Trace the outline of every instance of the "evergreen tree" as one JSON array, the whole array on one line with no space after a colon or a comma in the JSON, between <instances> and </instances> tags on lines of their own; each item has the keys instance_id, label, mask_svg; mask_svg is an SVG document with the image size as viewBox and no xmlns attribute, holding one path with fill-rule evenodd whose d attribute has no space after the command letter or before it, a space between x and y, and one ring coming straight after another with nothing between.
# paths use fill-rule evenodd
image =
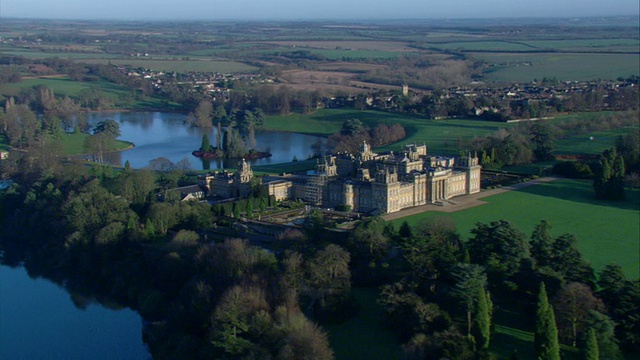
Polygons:
<instances>
[{"instance_id":1,"label":"evergreen tree","mask_svg":"<svg viewBox=\"0 0 640 360\"><path fill-rule=\"evenodd\" d=\"M206 152L208 152L210 149L211 148L210 141L208 134L204 133L202 138L202 142L200 150Z\"/></svg>"},{"instance_id":2,"label":"evergreen tree","mask_svg":"<svg viewBox=\"0 0 640 360\"><path fill-rule=\"evenodd\" d=\"M253 212L253 199L249 198L248 200L247 198L246 209L246 216L250 218L252 216Z\"/></svg>"},{"instance_id":3,"label":"evergreen tree","mask_svg":"<svg viewBox=\"0 0 640 360\"><path fill-rule=\"evenodd\" d=\"M538 360L560 360L560 349L558 340L558 336L553 309L548 300L544 283L541 283L537 305L536 320L534 337L535 355Z\"/></svg>"},{"instance_id":4,"label":"evergreen tree","mask_svg":"<svg viewBox=\"0 0 640 360\"><path fill-rule=\"evenodd\" d=\"M537 225L536 225L530 239L530 249L532 258L535 259L539 267L545 266L549 264L552 251L553 240L549 231L551 227L544 219Z\"/></svg>"},{"instance_id":5,"label":"evergreen tree","mask_svg":"<svg viewBox=\"0 0 640 360\"><path fill-rule=\"evenodd\" d=\"M488 349L490 341L491 323L491 317L489 305L487 299L487 294L483 288L477 287L477 293L476 314L474 324L474 337L476 340L478 350L484 350Z\"/></svg>"},{"instance_id":6,"label":"evergreen tree","mask_svg":"<svg viewBox=\"0 0 640 360\"><path fill-rule=\"evenodd\" d=\"M624 161L622 157L618 155L615 149L609 149L604 151L600 159L599 165L594 173L594 181L593 186L597 198L609 200L622 200L625 198L624 187L624 176L625 170Z\"/></svg>"},{"instance_id":7,"label":"evergreen tree","mask_svg":"<svg viewBox=\"0 0 640 360\"><path fill-rule=\"evenodd\" d=\"M410 226L405 220L401 225L398 233L400 237L405 238L411 238L412 236L412 231Z\"/></svg>"},{"instance_id":8,"label":"evergreen tree","mask_svg":"<svg viewBox=\"0 0 640 360\"><path fill-rule=\"evenodd\" d=\"M593 329L589 329L584 351L584 356L585 360L599 360L599 353L598 344L595 332Z\"/></svg>"}]
</instances>

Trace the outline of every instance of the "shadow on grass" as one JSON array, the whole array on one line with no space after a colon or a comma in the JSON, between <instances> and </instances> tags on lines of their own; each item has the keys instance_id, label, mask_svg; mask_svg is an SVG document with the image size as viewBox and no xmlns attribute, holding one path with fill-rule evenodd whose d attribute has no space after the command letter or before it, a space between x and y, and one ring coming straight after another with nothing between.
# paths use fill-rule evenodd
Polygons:
<instances>
[{"instance_id":1,"label":"shadow on grass","mask_svg":"<svg viewBox=\"0 0 640 360\"><path fill-rule=\"evenodd\" d=\"M373 289L360 289L351 290L361 308L357 316L337 325L329 325L325 327L328 331L331 345L335 352L336 359L347 359L352 360L363 359L370 360L383 359L387 360L400 359L401 355L400 345L392 333L386 329L381 321L382 310L377 301L377 291Z\"/></svg>"},{"instance_id":2,"label":"shadow on grass","mask_svg":"<svg viewBox=\"0 0 640 360\"><path fill-rule=\"evenodd\" d=\"M625 189L626 199L622 201L609 201L596 199L594 193L591 180L575 180L563 179L560 180L529 187L518 189L517 191L535 195L550 197L564 200L614 208L630 210L636 210L640 211L640 190L634 189Z\"/></svg>"}]
</instances>

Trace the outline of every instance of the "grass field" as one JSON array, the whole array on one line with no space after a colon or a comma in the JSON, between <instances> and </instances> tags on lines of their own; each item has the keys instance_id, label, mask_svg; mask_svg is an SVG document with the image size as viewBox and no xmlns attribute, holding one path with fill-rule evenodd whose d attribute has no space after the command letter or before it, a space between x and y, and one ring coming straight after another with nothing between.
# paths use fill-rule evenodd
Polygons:
<instances>
[{"instance_id":1,"label":"grass field","mask_svg":"<svg viewBox=\"0 0 640 360\"><path fill-rule=\"evenodd\" d=\"M118 107L119 102L132 97L131 90L119 85L105 81L86 82L74 81L64 75L63 77L26 79L18 83L4 84L0 85L0 96L10 97L19 94L23 89L27 89L39 85L44 85L53 90L57 96L68 96L72 98L77 98L85 91L92 89L99 90L103 95L111 100ZM127 101L127 107L134 109L152 109L167 108L160 99L154 98L149 98L142 100L138 100L131 103Z\"/></svg>"},{"instance_id":2,"label":"grass field","mask_svg":"<svg viewBox=\"0 0 640 360\"><path fill-rule=\"evenodd\" d=\"M316 159L310 159L308 160L301 160L301 161L269 165L260 165L252 166L252 169L255 175L272 174L290 173L309 170L315 168L316 163Z\"/></svg>"},{"instance_id":3,"label":"grass field","mask_svg":"<svg viewBox=\"0 0 640 360\"><path fill-rule=\"evenodd\" d=\"M501 41L474 41L470 42L453 42L443 43L427 44L427 46L442 50L453 50L476 51L502 51L506 52L513 51L528 51L535 50L533 47L519 42Z\"/></svg>"},{"instance_id":4,"label":"grass field","mask_svg":"<svg viewBox=\"0 0 640 360\"><path fill-rule=\"evenodd\" d=\"M62 136L61 141L62 148L65 155L82 155L86 153L84 146L85 139L90 135L83 133L67 133ZM116 151L124 150L133 146L133 144L125 141L117 140L116 143Z\"/></svg>"},{"instance_id":5,"label":"grass field","mask_svg":"<svg viewBox=\"0 0 640 360\"><path fill-rule=\"evenodd\" d=\"M581 154L600 154L605 150L614 147L617 136L624 135L631 131L638 131L638 128L628 127L630 128L622 128L603 131L596 131L583 134L575 135L559 139L556 142L555 154L568 154L572 155Z\"/></svg>"},{"instance_id":6,"label":"grass field","mask_svg":"<svg viewBox=\"0 0 640 360\"><path fill-rule=\"evenodd\" d=\"M488 81L515 82L528 82L535 79L550 78L554 77L562 81L609 79L615 79L619 77L626 77L640 74L640 56L636 54L596 54L592 53L578 54L538 53L468 53L475 58L486 62L491 66L484 72Z\"/></svg>"},{"instance_id":7,"label":"grass field","mask_svg":"<svg viewBox=\"0 0 640 360\"><path fill-rule=\"evenodd\" d=\"M477 222L487 223L501 219L509 220L529 237L538 221L547 220L552 226L552 234L556 237L568 232L577 235L579 249L583 255L592 265L597 272L607 264L613 262L621 265L629 278L640 278L640 194L639 190L627 191L627 199L623 202L608 202L594 200L591 181L584 181L563 179L484 198L489 203L474 208L450 214L434 211L407 217L392 221L397 229L405 220L412 226L426 218L442 216L452 218L457 224L458 231L465 240L471 236L470 231Z\"/></svg>"},{"instance_id":8,"label":"grass field","mask_svg":"<svg viewBox=\"0 0 640 360\"><path fill-rule=\"evenodd\" d=\"M492 122L472 120L434 120L411 117L399 114L371 111L323 109L309 115L295 114L284 116L269 116L266 121L266 128L272 130L328 135L340 130L343 121L350 119L360 119L367 127L374 127L378 124L389 124L398 123L404 126L408 136L400 142L400 144L413 143L426 143L430 153L446 155L458 155L460 150L459 144L474 137L491 133L503 127L509 127L514 125L498 122ZM392 144L375 150L385 151L392 150L398 150L398 144Z\"/></svg>"},{"instance_id":9,"label":"grass field","mask_svg":"<svg viewBox=\"0 0 640 360\"><path fill-rule=\"evenodd\" d=\"M401 359L400 345L392 333L383 326L381 319L382 309L377 302L377 291L372 289L353 289L352 292L361 308L357 316L337 325L325 326L329 333L329 339L337 360L349 360L388 359Z\"/></svg>"}]
</instances>

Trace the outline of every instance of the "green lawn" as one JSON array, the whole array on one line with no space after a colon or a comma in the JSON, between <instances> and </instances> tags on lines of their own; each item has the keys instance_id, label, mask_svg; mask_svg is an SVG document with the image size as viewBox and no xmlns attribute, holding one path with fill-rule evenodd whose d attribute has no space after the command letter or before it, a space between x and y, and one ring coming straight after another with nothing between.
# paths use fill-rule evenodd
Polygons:
<instances>
[{"instance_id":1,"label":"green lawn","mask_svg":"<svg viewBox=\"0 0 640 360\"><path fill-rule=\"evenodd\" d=\"M300 114L293 114L285 116L268 116L265 128L271 130L286 131L324 135L328 135L340 130L343 121L356 118L360 120L368 127L374 127L378 124L391 124L398 123L404 126L408 136L398 143L375 149L381 151L398 150L399 144L414 143L426 143L431 154L458 155L464 142L476 136L482 136L496 131L500 128L514 126L510 124L475 120L433 120L407 116L398 114L375 111L345 110L324 109L311 114L304 115Z\"/></svg>"},{"instance_id":2,"label":"green lawn","mask_svg":"<svg viewBox=\"0 0 640 360\"><path fill-rule=\"evenodd\" d=\"M97 89L108 98L117 106L123 99L127 100L127 107L132 106L132 109L147 109L151 108L155 109L167 107L161 103L161 99L150 98L129 103L128 99L132 97L132 92L123 86L101 80L102 81L86 82L74 81L66 77L25 79L19 83L5 84L0 85L0 96L16 96L21 90L31 88L38 85L44 85L53 90L57 96L68 96L72 98L77 98L85 91L92 89Z\"/></svg>"},{"instance_id":3,"label":"green lawn","mask_svg":"<svg viewBox=\"0 0 640 360\"><path fill-rule=\"evenodd\" d=\"M90 135L83 133L65 133L61 138L61 143L64 155L79 155L86 154L84 147L85 139ZM117 140L116 143L116 150L119 151L124 150L134 145L133 144L125 141Z\"/></svg>"},{"instance_id":4,"label":"green lawn","mask_svg":"<svg viewBox=\"0 0 640 360\"><path fill-rule=\"evenodd\" d=\"M377 301L377 291L372 289L353 289L352 292L361 308L357 316L337 325L323 326L328 330L330 343L335 352L336 359L353 360L383 359L388 360L401 359L400 345L392 333L386 329L381 321L382 310Z\"/></svg>"},{"instance_id":5,"label":"green lawn","mask_svg":"<svg viewBox=\"0 0 640 360\"><path fill-rule=\"evenodd\" d=\"M308 160L303 160L295 162L267 165L260 165L252 166L252 169L255 175L272 174L291 173L309 170L315 168L316 162L315 158Z\"/></svg>"},{"instance_id":6,"label":"green lawn","mask_svg":"<svg viewBox=\"0 0 640 360\"><path fill-rule=\"evenodd\" d=\"M557 140L554 154L568 154L572 155L581 154L600 154L605 150L613 147L618 136L625 135L631 131L638 131L637 127L634 128L631 127L627 128L621 128L602 131L596 131L562 138Z\"/></svg>"},{"instance_id":7,"label":"green lawn","mask_svg":"<svg viewBox=\"0 0 640 360\"><path fill-rule=\"evenodd\" d=\"M553 226L552 235L557 236L570 232L577 236L579 249L585 258L590 261L595 270L599 272L607 263L617 263L623 267L629 278L640 278L640 210L640 190L627 191L627 200L623 202L608 202L594 200L591 181L584 181L563 179L553 182L539 185L484 198L489 204L450 214L434 211L407 217L392 221L397 228L405 221L413 225L426 218L439 216L450 217L456 221L459 233L467 240L470 236L470 231L477 222L486 223L504 218L513 223L528 236L539 221L546 220Z\"/></svg>"}]
</instances>

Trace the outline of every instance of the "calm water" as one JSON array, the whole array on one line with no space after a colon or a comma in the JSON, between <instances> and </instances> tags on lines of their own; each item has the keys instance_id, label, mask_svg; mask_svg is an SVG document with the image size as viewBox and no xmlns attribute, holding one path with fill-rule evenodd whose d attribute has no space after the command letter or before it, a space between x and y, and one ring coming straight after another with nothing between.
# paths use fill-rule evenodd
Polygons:
<instances>
[{"instance_id":1,"label":"calm water","mask_svg":"<svg viewBox=\"0 0 640 360\"><path fill-rule=\"evenodd\" d=\"M206 169L201 159L190 154L201 147L202 135L206 132L214 146L217 132L215 128L207 130L192 127L185 124L186 116L179 114L155 112L128 112L126 113L104 113L92 114L89 121L94 124L104 119L114 119L120 123L121 135L119 139L135 143L135 148L122 152L119 159L116 156L115 165L122 165L128 160L133 168L139 168L148 166L150 160L160 157L165 157L175 163L184 158L188 158L193 169ZM273 153L271 157L252 161L252 165L262 165L289 162L295 157L300 160L306 159L313 154L312 145L317 142L326 140L320 137L309 135L281 132L256 131L255 136L257 150ZM210 161L210 169L231 167L235 169L238 160L225 161Z\"/></svg>"},{"instance_id":2,"label":"calm water","mask_svg":"<svg viewBox=\"0 0 640 360\"><path fill-rule=\"evenodd\" d=\"M70 294L53 283L43 279L31 279L24 268L12 268L0 264L0 359L149 359L150 355L142 341L142 322L140 316L129 309L113 310L93 303L81 309L75 306Z\"/></svg>"}]
</instances>

